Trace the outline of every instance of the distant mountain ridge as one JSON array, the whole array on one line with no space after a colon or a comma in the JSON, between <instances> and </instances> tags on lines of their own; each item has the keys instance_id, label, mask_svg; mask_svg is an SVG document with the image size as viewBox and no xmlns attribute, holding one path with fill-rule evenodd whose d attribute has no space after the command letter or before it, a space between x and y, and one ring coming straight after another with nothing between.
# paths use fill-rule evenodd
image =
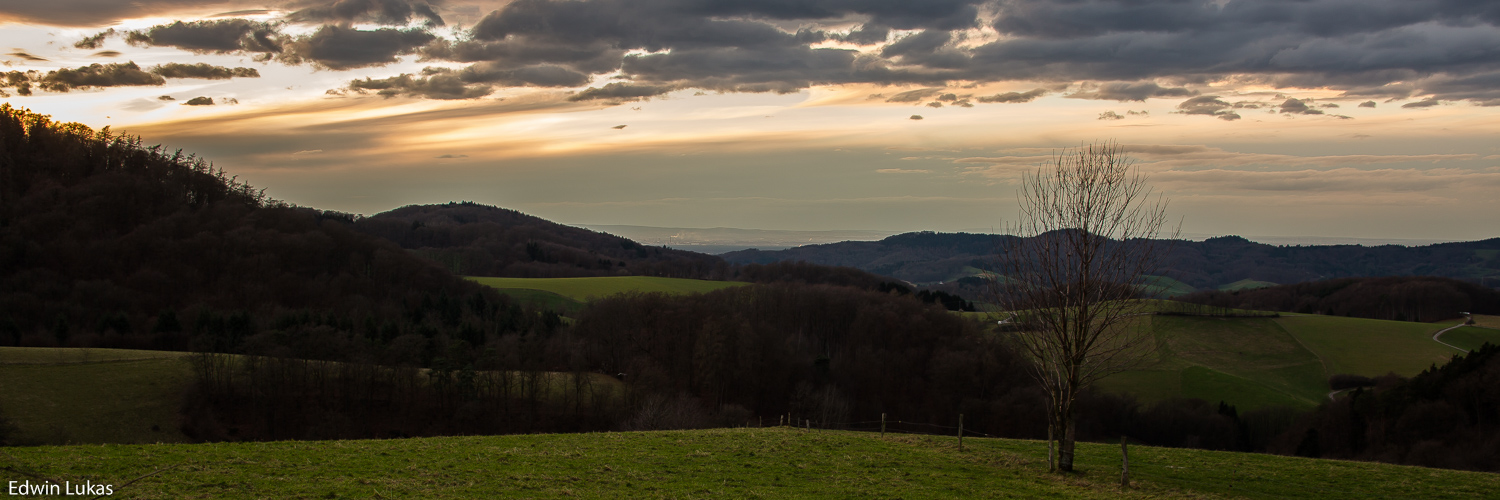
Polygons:
<instances>
[{"instance_id":1,"label":"distant mountain ridge","mask_svg":"<svg viewBox=\"0 0 1500 500\"><path fill-rule=\"evenodd\" d=\"M1343 277L1403 276L1437 276L1466 280L1489 286L1500 286L1500 238L1412 247L1388 245L1370 247L1355 245L1277 246L1253 242L1237 236L1223 236L1199 242L1180 240L1171 243L1171 254L1166 260L1165 275L1198 289L1215 289L1247 280L1283 284ZM1015 236L984 234L916 232L892 236L878 241L854 241L797 247L778 251L744 250L720 255L727 261L738 264L801 261L817 264L847 266L920 284L953 281L976 275L982 270L995 269L996 255L1005 240Z\"/></svg>"}]
</instances>

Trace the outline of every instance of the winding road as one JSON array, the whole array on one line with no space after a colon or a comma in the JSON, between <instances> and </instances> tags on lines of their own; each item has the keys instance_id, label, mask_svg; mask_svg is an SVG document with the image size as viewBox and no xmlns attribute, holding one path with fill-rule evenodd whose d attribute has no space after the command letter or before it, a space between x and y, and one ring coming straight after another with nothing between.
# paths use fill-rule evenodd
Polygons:
<instances>
[{"instance_id":1,"label":"winding road","mask_svg":"<svg viewBox=\"0 0 1500 500\"><path fill-rule=\"evenodd\" d=\"M1465 326L1465 323L1459 323L1459 324L1443 329L1435 333L1432 337L1433 340L1444 345L1458 350L1464 353L1468 353L1469 350L1444 342L1439 339L1439 336L1449 331Z\"/></svg>"}]
</instances>

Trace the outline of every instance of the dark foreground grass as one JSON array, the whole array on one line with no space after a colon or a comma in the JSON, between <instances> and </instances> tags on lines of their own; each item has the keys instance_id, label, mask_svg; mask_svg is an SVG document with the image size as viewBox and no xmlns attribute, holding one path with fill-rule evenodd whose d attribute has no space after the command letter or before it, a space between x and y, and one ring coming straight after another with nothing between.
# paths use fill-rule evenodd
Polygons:
<instances>
[{"instance_id":1,"label":"dark foreground grass","mask_svg":"<svg viewBox=\"0 0 1500 500\"><path fill-rule=\"evenodd\" d=\"M118 495L136 498L840 498L1135 498L1234 497L1269 498L1478 498L1500 489L1500 475L1362 463L1312 460L1261 455L1132 447L1134 487L1123 492L1117 485L1118 445L1081 444L1077 475L1046 474L1043 442L966 438L964 452L956 451L952 437L908 436L769 428L623 433L432 438L372 441L291 442L184 445L109 445L10 449L3 457L5 480L48 478L114 484ZM126 487L126 480L161 471Z\"/></svg>"}]
</instances>

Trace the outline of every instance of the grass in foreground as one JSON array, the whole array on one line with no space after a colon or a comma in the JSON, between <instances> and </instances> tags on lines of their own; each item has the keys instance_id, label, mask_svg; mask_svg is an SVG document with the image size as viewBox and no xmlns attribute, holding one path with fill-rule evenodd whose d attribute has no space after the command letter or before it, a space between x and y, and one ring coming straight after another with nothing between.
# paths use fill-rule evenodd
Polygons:
<instances>
[{"instance_id":1,"label":"grass in foreground","mask_svg":"<svg viewBox=\"0 0 1500 500\"><path fill-rule=\"evenodd\" d=\"M608 277L560 278L518 278L472 277L466 278L481 284L500 289L526 289L550 292L575 301L585 302L591 299L627 292L662 292L674 294L701 293L734 286L743 286L749 283L641 276L614 276Z\"/></svg>"},{"instance_id":2,"label":"grass in foreground","mask_svg":"<svg viewBox=\"0 0 1500 500\"><path fill-rule=\"evenodd\" d=\"M105 349L71 349L0 347L0 411L17 426L17 434L12 441L21 443L124 443L184 442L188 439L178 431L177 412L191 375L188 364L180 358L186 353Z\"/></svg>"},{"instance_id":3,"label":"grass in foreground","mask_svg":"<svg viewBox=\"0 0 1500 500\"><path fill-rule=\"evenodd\" d=\"M1118 489L1118 445L1080 443L1077 475L1046 474L1044 442L966 438L964 452L956 451L952 437L910 436L768 428L654 432L430 438L372 441L290 442L188 445L112 445L13 449L5 460L8 479L23 479L21 471L74 482L85 480L116 485L154 471L162 472L115 491L136 498L479 498L502 497L553 498L1157 498L1400 498L1481 497L1500 488L1500 475L1354 462L1327 461L1262 455L1139 447L1131 447L1133 488L1123 492Z\"/></svg>"}]
</instances>

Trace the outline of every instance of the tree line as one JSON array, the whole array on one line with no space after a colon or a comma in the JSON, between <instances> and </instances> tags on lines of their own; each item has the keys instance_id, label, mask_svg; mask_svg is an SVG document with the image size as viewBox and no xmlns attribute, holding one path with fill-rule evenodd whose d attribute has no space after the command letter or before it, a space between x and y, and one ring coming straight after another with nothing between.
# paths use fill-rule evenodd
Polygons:
<instances>
[{"instance_id":1,"label":"tree line","mask_svg":"<svg viewBox=\"0 0 1500 500\"><path fill-rule=\"evenodd\" d=\"M1331 315L1402 321L1430 322L1462 317L1464 312L1480 314L1500 314L1500 291L1456 279L1425 276L1407 277L1345 278L1308 282L1249 290L1196 292L1176 299L1181 301L1215 307Z\"/></svg>"}]
</instances>

